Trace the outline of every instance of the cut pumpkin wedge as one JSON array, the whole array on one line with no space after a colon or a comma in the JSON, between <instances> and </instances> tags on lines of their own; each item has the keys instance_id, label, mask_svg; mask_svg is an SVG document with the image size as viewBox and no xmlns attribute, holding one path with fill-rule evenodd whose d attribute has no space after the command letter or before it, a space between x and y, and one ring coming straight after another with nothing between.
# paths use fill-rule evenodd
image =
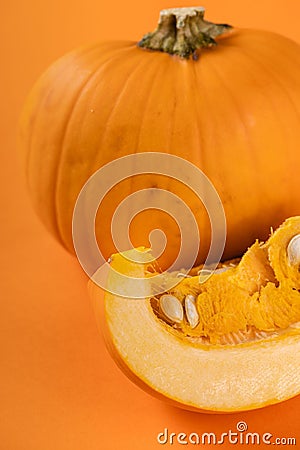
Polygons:
<instances>
[{"instance_id":1,"label":"cut pumpkin wedge","mask_svg":"<svg viewBox=\"0 0 300 450\"><path fill-rule=\"evenodd\" d=\"M124 373L138 385L156 396L184 409L207 412L229 412L251 410L283 401L300 393L300 253L298 236L300 232L300 216L288 219L272 234L266 243L255 242L240 260L224 262L203 282L195 268L188 277L181 278L176 274L160 273L148 249L140 248L113 255L104 288L97 286L97 272L89 284L89 289L99 326L103 332L110 353ZM164 285L169 287L164 293Z\"/></svg>"}]
</instances>

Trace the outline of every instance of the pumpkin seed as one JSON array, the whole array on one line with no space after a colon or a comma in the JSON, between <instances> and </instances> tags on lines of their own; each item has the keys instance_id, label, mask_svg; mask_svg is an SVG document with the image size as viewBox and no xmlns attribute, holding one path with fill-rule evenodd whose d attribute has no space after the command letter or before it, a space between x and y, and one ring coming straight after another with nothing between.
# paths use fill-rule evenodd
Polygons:
<instances>
[{"instance_id":1,"label":"pumpkin seed","mask_svg":"<svg viewBox=\"0 0 300 450\"><path fill-rule=\"evenodd\" d=\"M160 297L160 306L161 310L166 317L173 322L177 323L181 323L183 319L183 308L181 302L174 296L169 294L165 294Z\"/></svg>"},{"instance_id":2,"label":"pumpkin seed","mask_svg":"<svg viewBox=\"0 0 300 450\"><path fill-rule=\"evenodd\" d=\"M295 265L300 264L300 234L296 235L290 240L290 241L287 248L287 254L289 262L291 265Z\"/></svg>"},{"instance_id":3,"label":"pumpkin seed","mask_svg":"<svg viewBox=\"0 0 300 450\"><path fill-rule=\"evenodd\" d=\"M193 295L189 294L185 297L185 310L187 319L191 327L191 328L195 328L198 324L200 319L199 316L196 305L195 298Z\"/></svg>"}]
</instances>

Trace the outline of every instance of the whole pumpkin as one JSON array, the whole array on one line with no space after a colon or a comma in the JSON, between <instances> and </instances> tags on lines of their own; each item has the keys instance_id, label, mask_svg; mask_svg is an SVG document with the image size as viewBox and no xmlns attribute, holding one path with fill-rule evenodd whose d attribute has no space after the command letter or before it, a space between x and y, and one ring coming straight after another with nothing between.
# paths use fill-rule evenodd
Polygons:
<instances>
[{"instance_id":1,"label":"whole pumpkin","mask_svg":"<svg viewBox=\"0 0 300 450\"><path fill-rule=\"evenodd\" d=\"M203 19L204 8L185 8L162 11L157 31L145 36L139 44L135 42L104 42L75 50L58 60L39 79L30 94L21 117L20 146L26 170L29 191L38 214L49 229L69 251L74 251L72 237L72 214L77 197L86 180L98 169L114 159L137 152L164 152L182 157L199 167L210 179L220 195L227 218L227 240L224 257L229 258L240 255L256 238L266 239L271 227L275 227L287 217L300 214L299 166L300 168L300 47L289 39L270 32L245 29L233 29L225 25L215 25ZM136 190L156 187L174 192L189 204L198 223L202 243L197 263L202 261L210 245L210 226L207 212L187 186L161 175L148 174L124 180L112 189L102 203L96 223L96 234L102 253L107 257L116 251L111 235L111 220L118 204ZM130 232L134 246L149 245L148 236L151 230L157 228L163 229L169 241L161 265L169 264L180 247L180 231L175 221L166 213L150 209L137 215L132 222Z\"/></svg>"}]
</instances>

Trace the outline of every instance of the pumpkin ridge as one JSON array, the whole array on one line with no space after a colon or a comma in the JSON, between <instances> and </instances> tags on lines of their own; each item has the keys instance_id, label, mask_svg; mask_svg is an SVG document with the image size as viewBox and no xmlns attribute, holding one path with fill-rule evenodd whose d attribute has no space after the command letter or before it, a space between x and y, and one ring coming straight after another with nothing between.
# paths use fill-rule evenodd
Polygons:
<instances>
[{"instance_id":1,"label":"pumpkin ridge","mask_svg":"<svg viewBox=\"0 0 300 450\"><path fill-rule=\"evenodd\" d=\"M99 53L99 45L95 44L94 46L88 47L83 47L81 53L78 54L77 51L72 51L68 53L68 57L76 60L76 61L82 57L90 57L94 55L94 53ZM26 164L25 168L29 185L29 190L35 190L35 186L30 189L30 178L29 174L30 170L30 161L32 160L33 156L32 136L35 136L34 127L31 127L29 135L30 137L30 147L28 147L28 152ZM66 248L68 248L65 242L58 226L57 213L56 208L55 211L51 216L51 226L56 229L56 234L60 243ZM34 117L39 118L39 113L45 106L45 102L51 93L49 89L46 94L40 98L42 99L38 103L38 107L35 111ZM48 70L46 70L40 79L33 88L31 95L35 94L36 89L40 90L39 83L43 82L43 79L49 76ZM60 151L61 147L57 147L56 157L55 158L58 163L61 158L61 152ZM54 185L57 174L53 172L50 176L50 184ZM48 201L55 205L55 202L50 199L54 199L54 194L55 190L53 189L53 194L49 197ZM60 64L65 57L63 56L57 60L55 64ZM69 68L64 60L64 64L63 68L67 70ZM34 123L37 128L37 122L35 119ZM52 166L56 168L56 165ZM103 55L101 53L101 58ZM90 61L93 62L93 59Z\"/></svg>"},{"instance_id":2,"label":"pumpkin ridge","mask_svg":"<svg viewBox=\"0 0 300 450\"><path fill-rule=\"evenodd\" d=\"M174 91L174 100L172 106L172 113L169 118L168 123L169 127L168 140L168 147L166 151L173 154L176 154L176 152L172 151L173 146L172 141L173 143L175 125L175 121L176 103L176 96L175 98L176 93ZM166 188L167 190L172 192L172 179L168 176L166 183ZM177 74L175 71L172 75L173 80L176 80L176 76Z\"/></svg>"},{"instance_id":3,"label":"pumpkin ridge","mask_svg":"<svg viewBox=\"0 0 300 450\"><path fill-rule=\"evenodd\" d=\"M259 66L264 73L271 77L280 92L285 94L286 97L292 106L298 118L299 125L300 127L300 111L297 107L292 97L286 88L286 83L281 81L282 75L277 70L276 65L265 65L265 56L261 50L264 46L259 44L253 53L247 46L244 47L243 52L246 57L257 66ZM277 128L281 130L283 144L287 141L283 133L287 134L287 130L283 123L285 119L282 115L281 111L278 107L277 96L268 94L264 89L264 98L267 98L273 115L273 119L278 121L278 127L274 126L275 130ZM255 36L264 44L265 34L273 34L275 38L276 38L276 34L269 32L260 32L260 36ZM259 177L256 179L260 181L260 192L263 192L262 181ZM253 83L257 83L255 77L253 77ZM287 152L285 152L285 161L287 161ZM286 202L288 202L290 198L286 198ZM274 42L278 43L277 38ZM281 51L280 45L278 51ZM252 152L253 156L256 152Z\"/></svg>"},{"instance_id":4,"label":"pumpkin ridge","mask_svg":"<svg viewBox=\"0 0 300 450\"><path fill-rule=\"evenodd\" d=\"M228 98L228 103L230 103L236 115L236 119L239 125L238 130L235 126L239 133L243 129L242 136L243 134L243 144L246 140L247 144L247 149L254 149L253 141L252 141L250 132L248 128L245 123L245 119L243 111L241 109L234 90L234 86L231 85L231 83L227 83L222 71L219 67L212 62L212 58L210 58L210 62L207 58L210 69L214 72L216 79L224 86L223 91L227 94ZM249 162L249 158L253 158L254 151L248 151L245 155L244 148L240 147L240 153L244 158L246 154L248 160L247 165ZM231 55L227 55L227 59L229 59ZM220 191L222 202L223 200L222 195ZM245 162L244 160L243 165L244 167ZM235 46L232 47L235 48Z\"/></svg>"},{"instance_id":5,"label":"pumpkin ridge","mask_svg":"<svg viewBox=\"0 0 300 450\"><path fill-rule=\"evenodd\" d=\"M28 145L28 149L26 155L25 170L26 180L29 181L29 163L31 155L32 139L34 124L36 124L36 120L35 120L31 129L30 137ZM43 102L39 102L38 107L36 110L36 113L34 117L37 118L41 109L43 105ZM96 44L91 48L91 49L99 51ZM33 86L32 91L37 87L38 82L35 82L37 83ZM70 55L74 53L75 52L70 52ZM44 72L44 77L46 74L46 72ZM50 95L50 92L48 92L48 95Z\"/></svg>"},{"instance_id":6,"label":"pumpkin ridge","mask_svg":"<svg viewBox=\"0 0 300 450\"><path fill-rule=\"evenodd\" d=\"M262 68L267 74L271 76L273 81L274 85L277 85L278 89L284 96L291 106L295 112L299 126L300 128L300 111L295 102L292 95L286 87L286 83L282 82L282 74L278 72L276 66L267 66L264 62L264 55L259 51L260 47L258 47L258 50L255 55L247 51L247 49L244 49L244 53L254 62ZM290 165L295 163L294 162L290 162L291 152L287 152L286 142L290 142L289 130L284 126L285 119L277 105L278 103L277 97L273 95L267 95L266 91L264 94L269 100L272 108L273 118L278 121L278 128L282 137L283 147L285 150L285 156L284 161L286 165L286 173L288 173ZM293 201L290 195L285 200L287 204L293 202Z\"/></svg>"},{"instance_id":7,"label":"pumpkin ridge","mask_svg":"<svg viewBox=\"0 0 300 450\"><path fill-rule=\"evenodd\" d=\"M203 142L206 138L203 138L203 134L208 132L205 126L201 127L202 133L200 133L200 128L199 124L201 124L201 117L200 110L198 104L199 101L198 98L201 94L201 100L205 104L209 105L208 97L206 93L206 89L202 89L201 91L199 90L196 91L194 97L192 94L191 96L194 106L196 120L198 125L195 129L197 136L198 145L199 151L198 153L194 152L193 157L196 159L198 155L198 161L197 165L201 168L206 167L205 156L205 152L201 150L204 148ZM191 86L197 86L197 79L201 79L202 83L201 75L197 77L197 64L192 64L192 72L191 76L192 80ZM211 111L208 105L205 115L203 123L207 122L207 111ZM201 71L200 64L199 66L198 66ZM211 131L209 135L212 135Z\"/></svg>"},{"instance_id":8,"label":"pumpkin ridge","mask_svg":"<svg viewBox=\"0 0 300 450\"><path fill-rule=\"evenodd\" d=\"M139 150L143 125L149 104L151 103L151 96L155 95L157 92L156 88L155 83L159 78L163 72L165 71L165 67L162 65L153 63L154 70L151 73L151 77L148 76L150 86L150 90L147 91L146 100L140 119L138 130L138 133L136 139L135 153L139 152ZM129 189L131 193L135 191L134 187L135 179L136 178L132 177L129 180ZM170 147L167 149L163 149L164 152L170 152ZM160 151L160 149L154 149L154 151ZM171 182L168 179L167 183ZM136 71L135 74L136 76ZM145 78L144 81L145 83Z\"/></svg>"},{"instance_id":9,"label":"pumpkin ridge","mask_svg":"<svg viewBox=\"0 0 300 450\"><path fill-rule=\"evenodd\" d=\"M240 104L237 100L233 85L230 83L226 83L226 79L223 75L222 70L218 70L218 65L217 67L211 61L211 64L219 77L222 81L225 87L224 91L230 93L231 98L234 100L234 105L240 119L239 122L243 127L245 138L247 142L247 148L255 149L258 145L253 141L253 137L251 134L251 128L247 124L247 118L243 110L239 106ZM255 62L254 66L261 66L264 70L264 68L253 56L251 49L248 49L248 45L244 45L241 53L239 46L232 46L233 49L237 51L238 59L242 56L244 57L245 67L249 66L249 73L251 73L251 84L256 84L256 78L252 77L252 73L250 70L251 65L250 62ZM268 114L272 112L274 119L278 117L276 105L272 100L275 96L266 95L265 90L263 94L268 100ZM265 198L263 180L258 176L255 182L257 187L258 183L259 183L260 200L258 198L256 203L258 208L261 200ZM247 158L253 160L257 166L261 165L257 152L258 151L249 151L247 154ZM248 37L246 33L244 33L245 29L240 31L239 36L247 38ZM282 119L278 118L279 126L274 128L282 129ZM227 60L230 59L230 55L227 55ZM265 235L260 237L265 238ZM252 34L251 30L248 31ZM249 164L248 160L247 164Z\"/></svg>"},{"instance_id":10,"label":"pumpkin ridge","mask_svg":"<svg viewBox=\"0 0 300 450\"><path fill-rule=\"evenodd\" d=\"M144 119L147 111L147 105L149 105L151 92L153 93L153 81L157 79L159 74L158 69L157 71L157 66L160 66L152 62L154 68L150 79L148 78L150 86L150 91L145 90L147 99L146 103L144 106L143 111L140 117L140 121L138 129L139 130L136 138L135 153L139 152L139 145L141 133L142 128ZM128 86L128 81L134 81L134 77L138 74L140 68L143 67L145 62L148 66L148 60L146 57L135 69L130 75L127 79L122 90L121 89L120 94L115 102L114 106L110 115L110 120L113 116L113 113L116 112L117 107L121 104L121 98L125 93ZM135 182L135 177L130 177L129 182L129 192L134 192L133 186ZM155 76L153 77L153 71ZM108 128L106 125L106 131ZM155 61L155 58L152 59Z\"/></svg>"},{"instance_id":11,"label":"pumpkin ridge","mask_svg":"<svg viewBox=\"0 0 300 450\"><path fill-rule=\"evenodd\" d=\"M276 67L277 66L269 66L268 68L264 62L264 57L263 53L259 59L260 55L258 52L254 55L248 53L245 49L245 53L254 61L263 67L264 69L267 73L272 75L273 80L275 76L276 81L280 87L281 90L284 90L292 104L298 116L300 116L300 112L298 108L297 109L296 104L293 99L293 98L290 93L286 88L286 84L281 80L281 73L277 72ZM300 65L299 67L299 73L300 71Z\"/></svg>"},{"instance_id":12,"label":"pumpkin ridge","mask_svg":"<svg viewBox=\"0 0 300 450\"><path fill-rule=\"evenodd\" d=\"M127 78L123 86L114 102L113 106L106 122L105 132L102 137L102 140L104 140L108 131L110 126L110 122L111 122L117 110L122 104L122 98L125 94L129 83L134 80L134 78L142 67L147 66L149 62L147 58L145 58L137 65ZM147 101L149 101L149 96L148 98L149 91L147 91ZM143 109L143 110L143 116L145 113L146 108ZM136 145L137 149L138 145Z\"/></svg>"},{"instance_id":13,"label":"pumpkin ridge","mask_svg":"<svg viewBox=\"0 0 300 450\"><path fill-rule=\"evenodd\" d=\"M126 51L132 51L132 46L128 47L122 48L116 48L112 56L110 53L112 49L108 49L109 57L99 66L96 62L96 68L88 77L83 83L79 89L77 95L75 99L68 115L68 118L65 123L64 131L62 135L60 148L61 148L60 156L57 167L56 172L56 179L54 185L54 207L56 212L55 217L56 217L58 230L65 247L68 248L68 246L65 240L59 224L59 219L60 215L59 213L60 209L58 205L59 201L59 197L58 192L61 181L62 174L61 176L64 158L63 157L64 153L65 142L70 125L73 114L80 101L81 97L83 91L91 81L103 68L107 64L114 60L118 56Z\"/></svg>"},{"instance_id":14,"label":"pumpkin ridge","mask_svg":"<svg viewBox=\"0 0 300 450\"><path fill-rule=\"evenodd\" d=\"M210 111L210 116L214 119L215 102L215 98L211 96L207 95L207 90L203 89L201 92L201 96L205 93L207 107L205 111ZM211 64L212 58L206 58L206 63L213 71L215 75L215 79L217 82L222 81L225 87L225 85L223 78L221 75L222 71L220 66ZM219 145L218 137L216 141L215 137L222 134L222 130L220 133L220 123L223 127L223 117L221 122L218 117L217 126L217 130L213 133L211 133L210 142L213 138L213 143L210 144L210 148L212 149ZM226 48L229 47L232 49L236 49L236 44L227 44L230 43L230 39L241 33L236 27L229 34L224 36L224 39L226 39ZM201 78L201 63L201 59L198 60L199 64L194 64L195 78L196 80ZM237 116L239 116L241 120L240 121L245 128L245 125L235 100L230 102L233 103L237 112ZM218 43L218 48L222 49L222 40L223 36L218 37L222 39ZM230 91L230 96L233 100L234 95ZM198 107L198 114L202 114ZM209 56L207 53L205 56ZM230 57L227 55L227 59ZM204 127L205 131L207 129ZM221 190L219 193L221 194ZM214 172L215 174L215 167Z\"/></svg>"},{"instance_id":15,"label":"pumpkin ridge","mask_svg":"<svg viewBox=\"0 0 300 450\"><path fill-rule=\"evenodd\" d=\"M174 134L175 122L176 101L176 97L174 97L172 104L172 113L169 118L169 130L168 143L168 147L167 151L171 153L172 143ZM174 72L172 77L174 81L176 79L176 75L175 72ZM171 182L171 179L168 184L169 186Z\"/></svg>"},{"instance_id":16,"label":"pumpkin ridge","mask_svg":"<svg viewBox=\"0 0 300 450\"><path fill-rule=\"evenodd\" d=\"M217 70L219 69L216 65L211 62L213 61L209 61L210 67L214 72L218 81L222 83L224 87L224 92L228 92L231 105L232 106L233 106L236 112L236 116L238 117L239 121L239 122L242 126L243 130L243 134L246 138L248 142L249 133L247 132L247 128L245 125L243 114L240 108L235 95L234 90L230 83L227 83L225 78L222 73L222 70Z\"/></svg>"},{"instance_id":17,"label":"pumpkin ridge","mask_svg":"<svg viewBox=\"0 0 300 450\"><path fill-rule=\"evenodd\" d=\"M244 63L245 71L251 74L251 84L256 84L256 78L252 76L251 65L249 62L250 59L247 54L244 50L241 52L239 47L236 45L232 45L231 47L235 52L238 57L238 61L240 65L240 59L242 56ZM255 145L252 140L251 131L246 124L247 118L244 111L238 107L237 101L235 102L238 111L241 118L241 122L243 126L247 140L251 149L255 150ZM255 151L251 151L248 155L253 163L259 165L257 154ZM263 194L262 180L258 179L256 181L257 184L259 182L260 188L259 186L259 191ZM232 96L236 100L235 92L226 84L226 88L231 92ZM244 37L245 35L241 29L237 37ZM234 60L236 55L232 54L232 60Z\"/></svg>"},{"instance_id":18,"label":"pumpkin ridge","mask_svg":"<svg viewBox=\"0 0 300 450\"><path fill-rule=\"evenodd\" d=\"M150 80L149 79L150 88L147 92L146 99L146 103L145 101L144 106L139 125L139 130L136 141L136 146L135 151L136 153L139 149L140 144L141 134L145 120L146 113L152 98L150 97L157 93L156 86L155 84L161 75L161 71L163 73L166 69L163 65L157 64L153 64L154 69L152 72ZM167 152L171 151L167 148ZM158 149L154 149L155 151ZM162 150L165 151L165 149Z\"/></svg>"},{"instance_id":19,"label":"pumpkin ridge","mask_svg":"<svg viewBox=\"0 0 300 450\"><path fill-rule=\"evenodd\" d=\"M59 237L64 247L68 250L68 246L65 241L61 227L59 221L60 216L59 212L58 199L58 188L60 181L60 176L61 168L63 164L63 158L65 141L72 116L79 101L81 96L82 92L87 85L90 79L97 73L99 68L98 63L95 63L96 67L88 76L82 84L78 89L77 94L74 99L73 103L70 108L70 110L65 121L64 130L62 134L60 147L60 151L57 160L57 166L56 170L55 179L53 183L54 188L53 193L53 201L55 213L54 215L55 225L57 229ZM110 53L112 49L108 49L109 58L106 62L112 58ZM119 52L120 48L116 48L116 52ZM101 60L103 55L101 54Z\"/></svg>"},{"instance_id":20,"label":"pumpkin ridge","mask_svg":"<svg viewBox=\"0 0 300 450\"><path fill-rule=\"evenodd\" d=\"M128 88L129 81L133 81L139 70L149 63L149 58L144 58L139 64L135 66L133 70L127 78L118 95L115 99L113 106L107 118L106 122L105 131L102 135L101 142L104 141L109 131L109 125L113 119L114 115L122 103L122 98L125 94ZM130 185L129 188L129 192L133 192L132 187L134 181L134 177L130 177L129 181ZM95 161L95 170L99 169L99 165L96 165L97 161ZM144 114L146 109L144 108ZM151 55L147 55L148 57ZM96 154L95 152L95 156L97 156ZM152 59L155 60L155 58Z\"/></svg>"},{"instance_id":21,"label":"pumpkin ridge","mask_svg":"<svg viewBox=\"0 0 300 450\"><path fill-rule=\"evenodd\" d=\"M251 164L259 166L258 157L257 153L255 150L256 145L253 141L253 136L249 127L247 118L245 115L245 113L237 100L235 92L233 88L230 84L225 83L224 77L221 75L225 86L227 90L231 95L234 100L234 104L240 118L240 121L239 121L243 128L243 133L247 142L247 147L251 150L247 152L247 164ZM261 178L257 177L255 181L257 188L260 193L260 198L256 200L256 208L259 208L259 203L261 202L261 198L265 198L265 190L263 182ZM250 66L248 57L245 59L246 64ZM250 76L254 83L255 81L255 77ZM240 150L245 154L244 149ZM271 105L272 109L273 111L273 105Z\"/></svg>"},{"instance_id":22,"label":"pumpkin ridge","mask_svg":"<svg viewBox=\"0 0 300 450\"><path fill-rule=\"evenodd\" d=\"M270 67L271 66L267 67L264 63L264 56L262 55L260 60L256 57L260 55L257 53L254 55L249 53L244 48L244 53L253 61L257 64L259 64L265 71L267 73L272 75L272 79L277 81L276 82L280 88L280 90L284 92L289 100L295 111L300 123L300 111L293 99L292 95L290 93L286 88L286 84L279 78L281 78L281 74L276 71L276 67L274 71L274 66ZM300 65L299 67L299 73L300 71Z\"/></svg>"},{"instance_id":23,"label":"pumpkin ridge","mask_svg":"<svg viewBox=\"0 0 300 450\"><path fill-rule=\"evenodd\" d=\"M28 150L26 156L25 171L26 177L29 181L29 167L31 155L32 142L32 135L34 135L34 124L36 124L36 120L35 120L31 129L30 137L30 141L28 145ZM46 97L47 99L50 94L50 91L48 91L47 96L42 99L38 104L39 105L36 111L35 112L35 116L33 117L37 118L39 115L40 110L44 107L44 102ZM85 55L87 55L90 49L90 54L93 54L93 50L94 50L99 53L99 47L96 43L95 45L90 47L86 47L86 48L82 50L85 50ZM69 57L73 55L77 57L78 55L73 51L69 53ZM34 91L37 86L39 81L41 81L42 80L38 80L38 82L33 86L32 91ZM43 75L41 77L45 76L47 75L47 71L45 71ZM60 57L56 62L58 63L63 57Z\"/></svg>"}]
</instances>

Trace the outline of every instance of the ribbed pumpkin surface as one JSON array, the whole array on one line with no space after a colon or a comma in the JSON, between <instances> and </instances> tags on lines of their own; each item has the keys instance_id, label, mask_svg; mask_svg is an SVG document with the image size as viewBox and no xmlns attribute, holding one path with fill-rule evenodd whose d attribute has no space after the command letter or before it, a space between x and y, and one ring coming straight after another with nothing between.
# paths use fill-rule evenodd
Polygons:
<instances>
[{"instance_id":1,"label":"ribbed pumpkin surface","mask_svg":"<svg viewBox=\"0 0 300 450\"><path fill-rule=\"evenodd\" d=\"M20 145L26 167L29 188L35 207L45 224L67 249L73 250L71 227L74 204L83 185L96 170L111 160L131 153L155 151L171 153L183 157L201 168L214 184L222 200L227 218L228 231L225 258L240 255L255 238L266 238L271 226L276 226L286 217L299 214L300 198L297 168L300 164L300 49L298 45L280 36L265 31L237 30L218 39L218 47L200 52L199 60L185 60L165 54L141 49L132 42L104 43L77 50L60 59L42 76L33 89L25 106L21 122ZM102 251L107 257L115 251L110 235L111 217L118 203L139 188L157 187L173 191L189 204L197 218L201 235L201 260L208 249L210 233L209 221L204 208L188 188L166 177L149 175L128 180L115 187L103 202L97 222L97 236ZM164 213L149 211L138 216L132 226L133 245L148 245L148 231L155 228L164 229L168 239L166 261L174 257L180 243L178 226Z\"/></svg>"}]
</instances>

